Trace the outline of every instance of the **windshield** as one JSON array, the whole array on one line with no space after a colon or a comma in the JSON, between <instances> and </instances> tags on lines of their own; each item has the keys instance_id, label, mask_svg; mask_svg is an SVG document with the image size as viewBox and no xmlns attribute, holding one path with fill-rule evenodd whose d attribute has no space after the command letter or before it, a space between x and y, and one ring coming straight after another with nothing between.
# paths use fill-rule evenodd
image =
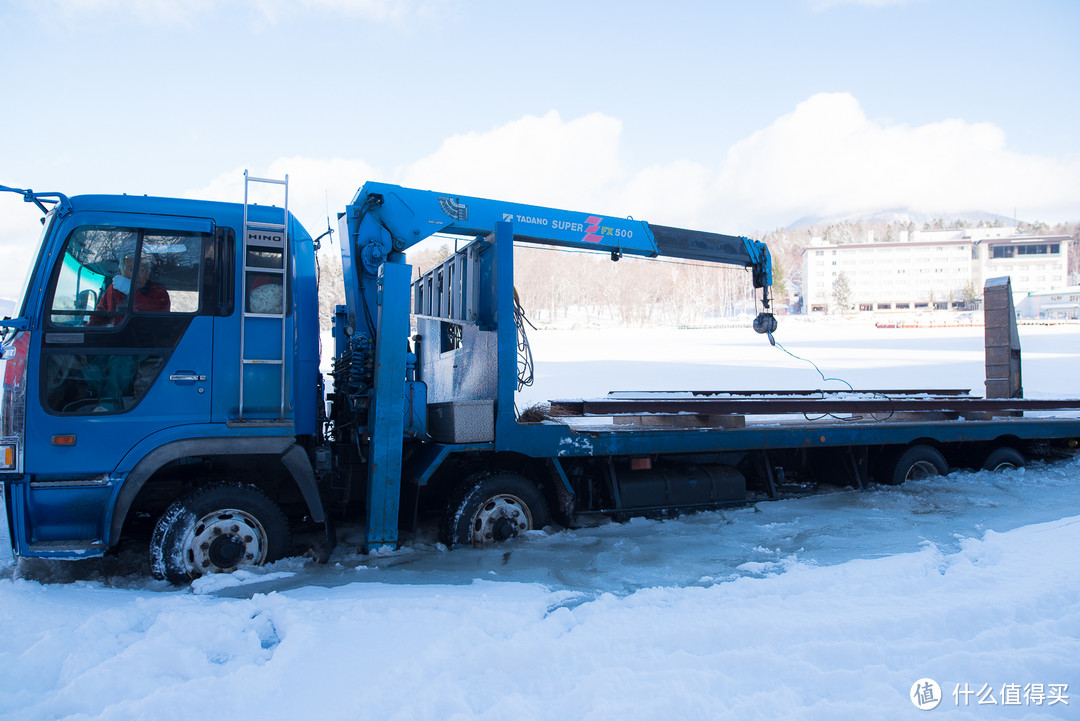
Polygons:
<instances>
[{"instance_id":1,"label":"windshield","mask_svg":"<svg viewBox=\"0 0 1080 721\"><path fill-rule=\"evenodd\" d=\"M30 283L41 257L44 240L50 229L57 214L55 207L44 216L42 230L37 242L35 254L28 267L17 299L14 304L13 317L20 317L25 315L25 304Z\"/></svg>"},{"instance_id":2,"label":"windshield","mask_svg":"<svg viewBox=\"0 0 1080 721\"><path fill-rule=\"evenodd\" d=\"M13 306L12 317L17 318L25 316L25 306L31 281L40 261L44 241L57 215L55 207L44 216L42 224L42 231L35 246L36 250L33 257L28 265L23 281L19 289L19 294ZM6 343L14 333L14 329L4 328L0 330L0 341Z\"/></svg>"}]
</instances>

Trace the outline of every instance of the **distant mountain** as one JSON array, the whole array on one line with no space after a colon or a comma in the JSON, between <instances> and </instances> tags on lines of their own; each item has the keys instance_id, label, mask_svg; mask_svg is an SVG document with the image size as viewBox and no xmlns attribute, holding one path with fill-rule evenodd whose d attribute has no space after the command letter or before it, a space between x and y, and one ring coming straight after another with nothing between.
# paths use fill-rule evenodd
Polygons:
<instances>
[{"instance_id":1,"label":"distant mountain","mask_svg":"<svg viewBox=\"0 0 1080 721\"><path fill-rule=\"evenodd\" d=\"M903 208L864 213L854 213L832 216L810 216L804 217L787 226L786 230L795 230L819 226L823 227L849 222L853 223L860 222L875 224L904 223L914 223L920 231L926 224L931 224L939 218L949 223L958 220L975 226L984 221L991 223L999 222L1008 226L1017 225L1020 221L1009 217L982 211L972 211L956 213L930 213Z\"/></svg>"}]
</instances>

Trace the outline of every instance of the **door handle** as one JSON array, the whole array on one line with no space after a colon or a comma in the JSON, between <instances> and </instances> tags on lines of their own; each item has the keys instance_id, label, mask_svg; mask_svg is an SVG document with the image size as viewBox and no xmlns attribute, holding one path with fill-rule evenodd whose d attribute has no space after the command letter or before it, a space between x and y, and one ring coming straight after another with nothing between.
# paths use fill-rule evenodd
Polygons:
<instances>
[{"instance_id":1,"label":"door handle","mask_svg":"<svg viewBox=\"0 0 1080 721\"><path fill-rule=\"evenodd\" d=\"M180 371L169 376L169 380L179 383L189 384L197 382L206 382L206 376L187 371Z\"/></svg>"}]
</instances>

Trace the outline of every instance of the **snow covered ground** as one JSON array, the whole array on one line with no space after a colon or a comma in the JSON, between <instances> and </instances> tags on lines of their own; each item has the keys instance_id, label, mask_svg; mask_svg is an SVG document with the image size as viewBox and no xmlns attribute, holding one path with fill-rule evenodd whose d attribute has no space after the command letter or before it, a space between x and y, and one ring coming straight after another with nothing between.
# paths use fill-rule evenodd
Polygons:
<instances>
[{"instance_id":1,"label":"snow covered ground","mask_svg":"<svg viewBox=\"0 0 1080 721\"><path fill-rule=\"evenodd\" d=\"M203 579L180 591L134 573L140 563L126 558L80 564L0 563L0 719L186 719L200 715L252 719L891 719L930 717L993 719L1080 717L1080 469L1079 460L995 474L963 472L925 481L655 520L638 519L570 531L536 531L500 549L447 551L423 538L397 551L361 556L348 535L327 566L290 558L265 569ZM842 387L748 331L672 331L532 332L537 378L518 406L547 398L601 395L606 390ZM956 387L982 391L982 329L883 330L862 324L802 324L782 322L777 341L858 388ZM1080 396L1080 327L1022 327L1027 396ZM940 706L925 713L912 704L912 686L924 678L937 681Z\"/></svg>"}]
</instances>

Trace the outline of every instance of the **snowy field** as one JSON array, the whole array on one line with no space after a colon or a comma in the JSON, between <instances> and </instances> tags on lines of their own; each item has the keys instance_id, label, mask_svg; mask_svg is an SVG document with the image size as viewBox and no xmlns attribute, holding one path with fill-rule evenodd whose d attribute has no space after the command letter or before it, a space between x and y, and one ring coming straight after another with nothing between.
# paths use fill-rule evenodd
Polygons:
<instances>
[{"instance_id":1,"label":"snowy field","mask_svg":"<svg viewBox=\"0 0 1080 721\"><path fill-rule=\"evenodd\" d=\"M5 549L0 564L0 719L402 719L620 719L1024 719L1080 717L1080 464L1079 460L994 474L965 472L905 485L776 502L662 520L640 520L581 529L535 531L497 550L445 550L421 537L398 551L363 557L350 528L327 566L289 558L263 570L206 578L180 590L136 574L140 562L124 558L78 564L14 563ZM519 397L519 408L546 398L597 397L608 390L841 388L750 330L531 332L537 383ZM884 330L864 324L805 324L781 320L778 342L857 388L967 388L982 393L982 329ZM1025 391L1029 397L1080 396L1080 327L1022 327ZM922 712L912 703L912 686L923 678L937 681L938 708Z\"/></svg>"}]
</instances>

